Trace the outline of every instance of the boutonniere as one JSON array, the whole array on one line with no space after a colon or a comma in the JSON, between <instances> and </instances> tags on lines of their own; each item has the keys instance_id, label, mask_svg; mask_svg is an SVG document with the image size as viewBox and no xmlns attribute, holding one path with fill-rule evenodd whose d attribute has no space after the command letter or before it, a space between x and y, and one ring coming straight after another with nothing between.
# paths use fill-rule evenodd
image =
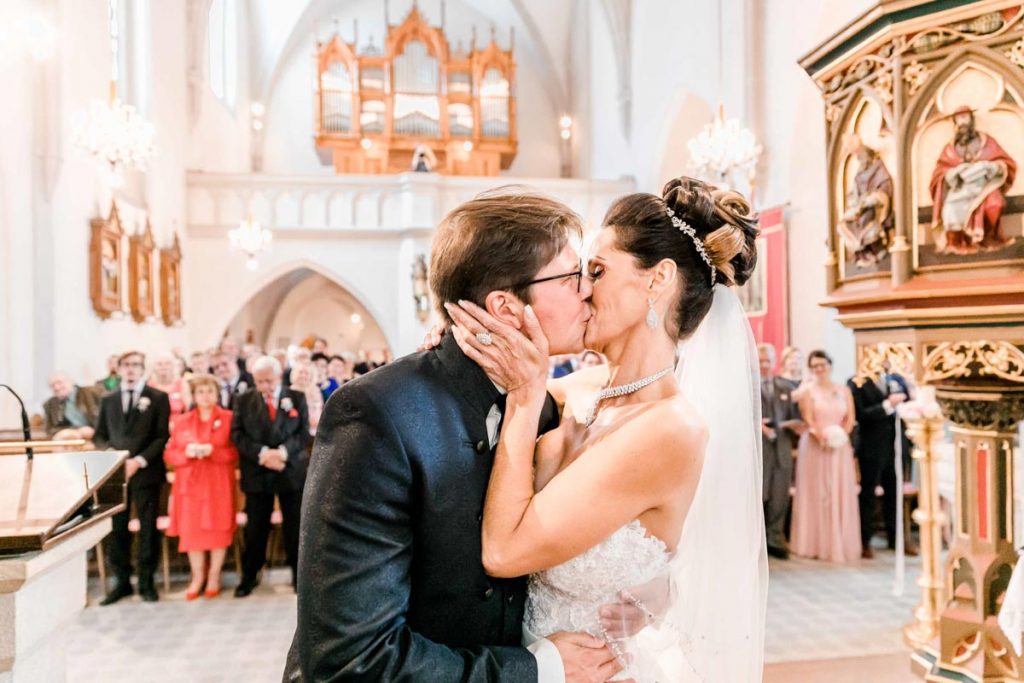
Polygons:
<instances>
[{"instance_id":1,"label":"boutonniere","mask_svg":"<svg viewBox=\"0 0 1024 683\"><path fill-rule=\"evenodd\" d=\"M213 423L213 428L218 430L221 426L221 420L219 419L215 419Z\"/></svg>"},{"instance_id":2,"label":"boutonniere","mask_svg":"<svg viewBox=\"0 0 1024 683\"><path fill-rule=\"evenodd\" d=\"M290 418L294 418L298 417L298 415L297 410L293 409L289 410L287 414Z\"/></svg>"},{"instance_id":3,"label":"boutonniere","mask_svg":"<svg viewBox=\"0 0 1024 683\"><path fill-rule=\"evenodd\" d=\"M246 391L248 387L247 383L244 381L240 381L236 386L236 393L242 393Z\"/></svg>"},{"instance_id":4,"label":"boutonniere","mask_svg":"<svg viewBox=\"0 0 1024 683\"><path fill-rule=\"evenodd\" d=\"M144 396L140 398L138 405L138 410L141 414L146 411L150 405L151 401L148 397Z\"/></svg>"},{"instance_id":5,"label":"boutonniere","mask_svg":"<svg viewBox=\"0 0 1024 683\"><path fill-rule=\"evenodd\" d=\"M294 405L292 401L289 397L285 397L281 399L280 407L291 415L293 411Z\"/></svg>"},{"instance_id":6,"label":"boutonniere","mask_svg":"<svg viewBox=\"0 0 1024 683\"><path fill-rule=\"evenodd\" d=\"M784 394L780 394L780 400L783 401L789 401L791 396L787 393L782 393Z\"/></svg>"}]
</instances>

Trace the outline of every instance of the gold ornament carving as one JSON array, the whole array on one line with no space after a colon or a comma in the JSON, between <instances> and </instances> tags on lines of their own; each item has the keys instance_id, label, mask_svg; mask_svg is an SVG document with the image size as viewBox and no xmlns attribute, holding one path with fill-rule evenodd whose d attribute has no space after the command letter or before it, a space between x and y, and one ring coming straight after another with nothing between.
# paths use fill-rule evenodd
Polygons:
<instances>
[{"instance_id":1,"label":"gold ornament carving","mask_svg":"<svg viewBox=\"0 0 1024 683\"><path fill-rule=\"evenodd\" d=\"M833 103L827 103L825 109L825 115L826 119L829 123L833 123L838 117L840 112L840 107Z\"/></svg>"},{"instance_id":2,"label":"gold ornament carving","mask_svg":"<svg viewBox=\"0 0 1024 683\"><path fill-rule=\"evenodd\" d=\"M880 343L860 347L860 360L857 373L858 378L878 378L885 370L883 366L886 361L890 364L891 369L907 377L913 377L914 356L911 344L907 343L898 343L890 344Z\"/></svg>"},{"instance_id":3,"label":"gold ornament carving","mask_svg":"<svg viewBox=\"0 0 1024 683\"><path fill-rule=\"evenodd\" d=\"M1024 68L1024 37L1022 37L1009 49L1005 53L1006 57L1014 64L1020 67Z\"/></svg>"},{"instance_id":4,"label":"gold ornament carving","mask_svg":"<svg viewBox=\"0 0 1024 683\"><path fill-rule=\"evenodd\" d=\"M912 96L921 88L931 75L932 70L918 62L916 60L906 67L903 74L903 80L907 83L909 95Z\"/></svg>"},{"instance_id":5,"label":"gold ornament carving","mask_svg":"<svg viewBox=\"0 0 1024 683\"><path fill-rule=\"evenodd\" d=\"M945 342L938 345L927 356L924 363L924 382L929 383L951 378L965 378L973 375L982 376L994 376L1014 382L1024 383L1024 351L1012 343L1004 341L993 342L979 341L975 342Z\"/></svg>"},{"instance_id":6,"label":"gold ornament carving","mask_svg":"<svg viewBox=\"0 0 1024 683\"><path fill-rule=\"evenodd\" d=\"M975 631L974 633L961 639L956 645L952 659L952 664L962 664L968 661L974 657L982 643L982 636L980 631Z\"/></svg>"},{"instance_id":7,"label":"gold ornament carving","mask_svg":"<svg viewBox=\"0 0 1024 683\"><path fill-rule=\"evenodd\" d=\"M887 71L881 71L878 75L874 83L874 89L880 100L888 105L893 102L893 78L891 72Z\"/></svg>"}]
</instances>

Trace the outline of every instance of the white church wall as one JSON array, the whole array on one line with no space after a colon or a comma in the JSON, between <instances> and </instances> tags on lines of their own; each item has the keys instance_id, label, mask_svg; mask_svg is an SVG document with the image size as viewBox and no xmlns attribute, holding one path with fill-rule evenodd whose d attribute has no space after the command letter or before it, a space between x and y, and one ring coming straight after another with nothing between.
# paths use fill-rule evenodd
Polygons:
<instances>
[{"instance_id":1,"label":"white church wall","mask_svg":"<svg viewBox=\"0 0 1024 683\"><path fill-rule=\"evenodd\" d=\"M3 145L0 196L13 228L5 240L3 259L12 261L3 279L18 285L5 284L5 330L22 330L0 356L34 410L48 394L47 375L57 369L67 370L75 380L89 382L104 375L106 355L134 347L150 354L184 342L184 329L168 329L160 322L135 323L129 317L103 322L94 314L89 297L89 220L109 213L110 192L96 166L72 145L72 136L78 112L86 110L91 100L107 96L110 65L106 4L61 0L50 3L4 4L4 25L16 25L19 11L51 10L55 32L60 38L51 57L42 65L24 60L13 65L4 87L10 82L14 96L4 107L5 129L22 131ZM184 145L184 5L150 2L150 46L153 84L151 116L156 126L157 153L144 180L124 190L133 195L131 202L148 208L158 246L168 245L174 227L183 227L184 185L180 151ZM31 150L41 139L48 142L53 175L46 174L47 165ZM40 78L48 70L53 79Z\"/></svg>"}]
</instances>

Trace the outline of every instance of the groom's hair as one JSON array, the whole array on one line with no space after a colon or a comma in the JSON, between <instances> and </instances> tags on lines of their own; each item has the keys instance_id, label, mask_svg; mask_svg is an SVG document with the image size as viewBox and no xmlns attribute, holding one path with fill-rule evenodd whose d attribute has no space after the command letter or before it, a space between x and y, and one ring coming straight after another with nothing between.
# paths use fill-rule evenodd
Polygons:
<instances>
[{"instance_id":1,"label":"groom's hair","mask_svg":"<svg viewBox=\"0 0 1024 683\"><path fill-rule=\"evenodd\" d=\"M453 209L442 222L434 236L429 273L429 281L439 313L445 321L451 322L443 307L443 303L467 300L482 306L488 293L497 290L509 291L526 303L530 303L527 283L562 250L572 237L582 238L582 223L579 216L559 201L513 186L504 186L485 192Z\"/></svg>"}]
</instances>

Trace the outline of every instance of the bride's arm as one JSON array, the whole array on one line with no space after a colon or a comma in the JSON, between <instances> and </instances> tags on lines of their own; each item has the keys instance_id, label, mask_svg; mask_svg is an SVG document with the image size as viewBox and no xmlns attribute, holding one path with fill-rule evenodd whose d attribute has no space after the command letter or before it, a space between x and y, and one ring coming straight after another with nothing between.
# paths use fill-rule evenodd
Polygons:
<instances>
[{"instance_id":1,"label":"bride's arm","mask_svg":"<svg viewBox=\"0 0 1024 683\"><path fill-rule=\"evenodd\" d=\"M508 395L505 417L485 504L482 542L484 567L495 577L514 577L554 566L582 553L643 513L681 499L687 508L697 485L707 432L697 416L678 404L667 403L651 408L588 448L587 453L553 478L541 491L534 493L534 455L539 417L545 394L544 367L548 346L529 307L522 324L527 336L497 322L476 306L469 307L475 318L454 307L448 310L458 324L454 329L456 339L467 355L482 366L495 382L512 388ZM493 335L493 343L483 347L474 336L486 328Z\"/></svg>"}]
</instances>

